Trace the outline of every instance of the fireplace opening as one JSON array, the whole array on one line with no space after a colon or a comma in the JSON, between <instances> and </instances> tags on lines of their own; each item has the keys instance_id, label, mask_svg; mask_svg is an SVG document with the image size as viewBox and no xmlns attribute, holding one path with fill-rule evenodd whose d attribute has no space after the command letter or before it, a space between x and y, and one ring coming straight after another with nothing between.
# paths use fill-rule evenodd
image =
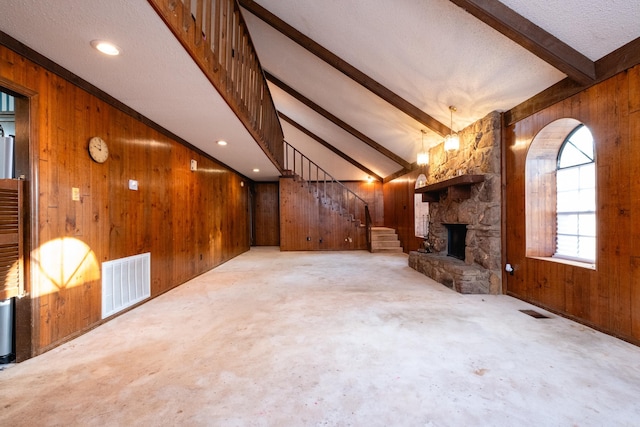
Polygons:
<instances>
[{"instance_id":1,"label":"fireplace opening","mask_svg":"<svg viewBox=\"0 0 640 427\"><path fill-rule=\"evenodd\" d=\"M448 235L447 255L461 260L465 259L466 236L467 230L467 224L444 224L447 229Z\"/></svg>"}]
</instances>

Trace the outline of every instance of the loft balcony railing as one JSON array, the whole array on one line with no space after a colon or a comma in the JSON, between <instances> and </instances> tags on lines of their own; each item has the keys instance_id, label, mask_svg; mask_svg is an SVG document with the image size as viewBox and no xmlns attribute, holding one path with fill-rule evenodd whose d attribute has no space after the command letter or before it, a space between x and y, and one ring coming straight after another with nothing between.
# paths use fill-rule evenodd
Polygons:
<instances>
[{"instance_id":1,"label":"loft balcony railing","mask_svg":"<svg viewBox=\"0 0 640 427\"><path fill-rule=\"evenodd\" d=\"M366 226L366 241L368 250L371 251L371 231L372 223L368 203L362 198L328 173L289 143L284 140L285 154L285 168L284 175L294 176L298 178L306 185L310 192L314 193L323 204L329 205L342 215L347 217L353 222L358 222Z\"/></svg>"},{"instance_id":2,"label":"loft balcony railing","mask_svg":"<svg viewBox=\"0 0 640 427\"><path fill-rule=\"evenodd\" d=\"M148 0L150 3L242 122L281 173L284 169L284 161L283 132L260 64L239 7L236 0Z\"/></svg>"}]
</instances>

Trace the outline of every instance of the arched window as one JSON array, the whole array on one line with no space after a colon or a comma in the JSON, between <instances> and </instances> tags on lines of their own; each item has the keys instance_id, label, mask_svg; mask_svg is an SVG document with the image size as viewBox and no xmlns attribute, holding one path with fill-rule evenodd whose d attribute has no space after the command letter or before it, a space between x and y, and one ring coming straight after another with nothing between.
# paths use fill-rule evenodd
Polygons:
<instances>
[{"instance_id":1,"label":"arched window","mask_svg":"<svg viewBox=\"0 0 640 427\"><path fill-rule=\"evenodd\" d=\"M429 229L429 202L422 202L422 194L414 194L415 232L415 236L425 239L427 238ZM427 180L425 174L420 174L417 179L414 187L417 189L426 185Z\"/></svg>"},{"instance_id":2,"label":"arched window","mask_svg":"<svg viewBox=\"0 0 640 427\"><path fill-rule=\"evenodd\" d=\"M525 171L526 247L526 256L537 257L572 263L577 262L588 268L595 268L596 247L596 175L594 140L587 127L577 120L569 118L554 121L543 128L532 141L527 152Z\"/></svg>"},{"instance_id":3,"label":"arched window","mask_svg":"<svg viewBox=\"0 0 640 427\"><path fill-rule=\"evenodd\" d=\"M556 250L554 256L593 263L596 255L596 194L595 159L592 135L586 126L580 125L570 133L559 150L556 178L557 187L556 210L557 223Z\"/></svg>"}]
</instances>

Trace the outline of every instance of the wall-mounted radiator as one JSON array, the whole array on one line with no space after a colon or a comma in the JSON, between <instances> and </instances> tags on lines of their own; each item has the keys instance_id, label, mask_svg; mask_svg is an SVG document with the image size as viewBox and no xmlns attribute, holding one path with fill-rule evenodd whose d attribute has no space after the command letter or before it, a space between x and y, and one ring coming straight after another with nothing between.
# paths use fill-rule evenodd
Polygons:
<instances>
[{"instance_id":1,"label":"wall-mounted radiator","mask_svg":"<svg viewBox=\"0 0 640 427\"><path fill-rule=\"evenodd\" d=\"M142 254L109 261L102 264L102 319L106 318L149 297L150 295L150 253Z\"/></svg>"}]
</instances>

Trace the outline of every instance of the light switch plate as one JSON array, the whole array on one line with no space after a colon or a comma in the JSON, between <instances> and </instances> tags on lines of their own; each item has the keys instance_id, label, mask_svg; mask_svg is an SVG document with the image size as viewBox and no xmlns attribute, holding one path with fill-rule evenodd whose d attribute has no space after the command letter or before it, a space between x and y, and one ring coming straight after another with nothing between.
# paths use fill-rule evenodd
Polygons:
<instances>
[{"instance_id":1,"label":"light switch plate","mask_svg":"<svg viewBox=\"0 0 640 427\"><path fill-rule=\"evenodd\" d=\"M72 200L75 201L80 201L80 192L79 188L75 187L72 187Z\"/></svg>"},{"instance_id":2,"label":"light switch plate","mask_svg":"<svg viewBox=\"0 0 640 427\"><path fill-rule=\"evenodd\" d=\"M129 183L129 189L132 190L137 191L138 189L138 181L136 180L131 180L130 178Z\"/></svg>"}]
</instances>

